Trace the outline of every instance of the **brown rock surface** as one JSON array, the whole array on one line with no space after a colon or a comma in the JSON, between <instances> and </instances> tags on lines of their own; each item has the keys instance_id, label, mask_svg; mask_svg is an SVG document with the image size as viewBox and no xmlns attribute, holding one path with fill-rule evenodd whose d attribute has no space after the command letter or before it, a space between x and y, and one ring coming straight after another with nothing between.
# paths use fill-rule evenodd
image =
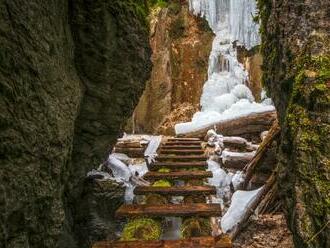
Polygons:
<instances>
[{"instance_id":1,"label":"brown rock surface","mask_svg":"<svg viewBox=\"0 0 330 248\"><path fill-rule=\"evenodd\" d=\"M178 8L174 8L172 3L168 8L163 9L154 17L150 41L153 52L152 58L153 64L153 68L150 81L149 81L131 120L129 122L130 127L128 131L132 130L132 123L134 119L134 128L137 133L145 132L150 133L158 132L168 134L173 134L173 127L175 123L191 119L192 115L198 108L203 85L207 78L208 59L212 45L213 35L205 20L194 16L189 13L187 3ZM180 111L181 108L188 111Z\"/></svg>"}]
</instances>

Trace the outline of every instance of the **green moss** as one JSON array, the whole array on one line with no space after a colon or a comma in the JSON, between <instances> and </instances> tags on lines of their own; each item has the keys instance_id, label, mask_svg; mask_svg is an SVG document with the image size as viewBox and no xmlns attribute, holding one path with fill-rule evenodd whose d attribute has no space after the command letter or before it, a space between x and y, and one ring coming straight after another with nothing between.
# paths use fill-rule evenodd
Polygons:
<instances>
[{"instance_id":1,"label":"green moss","mask_svg":"<svg viewBox=\"0 0 330 248\"><path fill-rule=\"evenodd\" d=\"M305 56L298 59L295 68L297 72L294 83L291 97L287 112L287 122L290 139L294 141L292 149L298 155L296 163L298 163L297 170L300 179L304 189L304 202L308 203L307 209L310 215L322 217L330 210L330 199L329 195L330 189L330 185L326 176L330 169L327 146L330 129L329 125L323 123L321 119L315 119L310 114L311 111L322 111L322 108L329 106L330 98L330 91L327 85L330 79L330 57L326 56L317 57ZM322 197L315 198L315 192Z\"/></svg>"},{"instance_id":2,"label":"green moss","mask_svg":"<svg viewBox=\"0 0 330 248\"><path fill-rule=\"evenodd\" d=\"M155 182L151 185L154 187L171 187L172 185L170 181L166 180L159 180Z\"/></svg>"},{"instance_id":3,"label":"green moss","mask_svg":"<svg viewBox=\"0 0 330 248\"><path fill-rule=\"evenodd\" d=\"M180 229L181 237L184 238L198 237L207 236L211 235L212 230L210 221L206 218L198 218L194 217L196 218L190 218L185 220L182 224Z\"/></svg>"},{"instance_id":4,"label":"green moss","mask_svg":"<svg viewBox=\"0 0 330 248\"><path fill-rule=\"evenodd\" d=\"M126 241L145 240L159 240L161 236L162 231L160 222L156 221L152 219L144 218L138 218L140 219L135 219L128 222L125 226L121 237L121 241Z\"/></svg>"},{"instance_id":5,"label":"green moss","mask_svg":"<svg viewBox=\"0 0 330 248\"><path fill-rule=\"evenodd\" d=\"M158 172L164 173L168 173L172 171L168 168L162 167L164 168L159 169Z\"/></svg>"}]
</instances>

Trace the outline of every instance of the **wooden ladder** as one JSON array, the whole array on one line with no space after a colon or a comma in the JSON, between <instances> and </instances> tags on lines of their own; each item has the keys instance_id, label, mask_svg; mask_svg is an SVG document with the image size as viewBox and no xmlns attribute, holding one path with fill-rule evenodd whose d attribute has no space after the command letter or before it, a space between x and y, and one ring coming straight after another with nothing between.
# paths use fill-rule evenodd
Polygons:
<instances>
[{"instance_id":1,"label":"wooden ladder","mask_svg":"<svg viewBox=\"0 0 330 248\"><path fill-rule=\"evenodd\" d=\"M191 180L203 180L212 176L212 172L206 171L207 165L207 156L204 155L204 151L202 147L202 141L198 138L170 138L163 142L158 151L159 155L154 163L148 165L150 171L145 174L144 178L152 183L158 180L178 180L188 182ZM138 204L122 205L116 212L116 218L125 218L148 217L152 218L167 217L217 217L221 216L221 208L219 204L198 203L187 203L175 204L169 203L160 205ZM161 241L135 241L131 242L119 241L106 241L96 243L92 248L125 248L123 247L164 248L207 248L209 247L228 248L232 247L230 238L223 238L208 236L206 237L196 237L188 239ZM186 183L182 186L161 187L147 186L137 186L133 192L137 195L141 195L156 194L170 197L173 196L203 196L206 202L206 197L216 194L216 189L214 186L200 185L191 185Z\"/></svg>"}]
</instances>

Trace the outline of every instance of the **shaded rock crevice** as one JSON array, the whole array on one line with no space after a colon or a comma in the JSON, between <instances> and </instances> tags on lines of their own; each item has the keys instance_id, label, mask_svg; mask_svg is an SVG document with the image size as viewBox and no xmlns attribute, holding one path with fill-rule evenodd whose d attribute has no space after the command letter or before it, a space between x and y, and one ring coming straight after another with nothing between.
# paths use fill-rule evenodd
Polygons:
<instances>
[{"instance_id":1,"label":"shaded rock crevice","mask_svg":"<svg viewBox=\"0 0 330 248\"><path fill-rule=\"evenodd\" d=\"M150 53L143 1L120 0L114 1L101 0L95 1L54 1L36 0L26 1L12 0L8 1L2 0L0 4L0 93L0 165L0 247L56 247L59 242L69 247L87 246L89 241L97 238L104 238L104 231L92 237L82 236L79 230L85 215L91 216L89 212L81 214L82 202L86 201L84 182L85 173L103 161L126 119L132 112L151 70ZM116 193L112 188L104 191ZM102 219L106 222L108 217L103 215ZM115 202L108 200L109 205Z\"/></svg>"}]
</instances>

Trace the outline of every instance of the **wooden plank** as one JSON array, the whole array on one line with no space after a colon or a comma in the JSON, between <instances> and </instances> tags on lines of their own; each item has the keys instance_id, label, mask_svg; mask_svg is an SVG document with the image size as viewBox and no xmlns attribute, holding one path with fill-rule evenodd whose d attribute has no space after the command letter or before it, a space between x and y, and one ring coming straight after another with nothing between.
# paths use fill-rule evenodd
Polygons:
<instances>
[{"instance_id":1,"label":"wooden plank","mask_svg":"<svg viewBox=\"0 0 330 248\"><path fill-rule=\"evenodd\" d=\"M134 194L137 195L144 195L149 193L156 194L165 195L176 196L197 195L212 195L216 194L216 188L213 186L190 186L170 187L162 187L142 186L137 186L134 190Z\"/></svg>"},{"instance_id":2,"label":"wooden plank","mask_svg":"<svg viewBox=\"0 0 330 248\"><path fill-rule=\"evenodd\" d=\"M159 153L162 154L177 154L181 155L198 154L204 154L204 150L200 149L191 149L183 150L167 149L161 148Z\"/></svg>"},{"instance_id":3,"label":"wooden plank","mask_svg":"<svg viewBox=\"0 0 330 248\"><path fill-rule=\"evenodd\" d=\"M155 159L158 161L167 161L171 160L180 161L205 161L209 158L206 156L199 155L195 156L192 155L188 156L174 156L164 155L160 155Z\"/></svg>"},{"instance_id":4,"label":"wooden plank","mask_svg":"<svg viewBox=\"0 0 330 248\"><path fill-rule=\"evenodd\" d=\"M161 148L162 149L175 149L173 150L181 149L185 150L186 149L200 149L202 148L201 145L169 145L171 146L166 145L162 145Z\"/></svg>"},{"instance_id":5,"label":"wooden plank","mask_svg":"<svg viewBox=\"0 0 330 248\"><path fill-rule=\"evenodd\" d=\"M175 171L166 173L160 172L156 172L152 171L146 173L143 178L146 180L157 180L166 179L179 180L198 179L208 178L213 176L212 172L210 171Z\"/></svg>"},{"instance_id":6,"label":"wooden plank","mask_svg":"<svg viewBox=\"0 0 330 248\"><path fill-rule=\"evenodd\" d=\"M267 112L257 113L251 114L247 116L239 117L235 119L228 120L217 123L211 124L209 126L201 128L201 129L196 131L180 135L180 136L185 137L199 137L203 138L206 134L209 129L214 129L214 126L222 135L231 136L241 136L258 133L260 134L263 131L267 130L271 127L273 122L277 117L276 111L265 111Z\"/></svg>"},{"instance_id":7,"label":"wooden plank","mask_svg":"<svg viewBox=\"0 0 330 248\"><path fill-rule=\"evenodd\" d=\"M121 218L125 217L129 218L140 217L188 217L193 216L206 217L210 217L221 216L221 208L220 204L190 203L192 204L178 204L156 205L140 205L136 204L128 205L123 205L117 210L115 215L117 218Z\"/></svg>"},{"instance_id":8,"label":"wooden plank","mask_svg":"<svg viewBox=\"0 0 330 248\"><path fill-rule=\"evenodd\" d=\"M171 240L149 241L101 241L94 244L91 248L232 248L232 241L228 238L217 238L208 236L210 237L197 237L188 239L176 240Z\"/></svg>"},{"instance_id":9,"label":"wooden plank","mask_svg":"<svg viewBox=\"0 0 330 248\"><path fill-rule=\"evenodd\" d=\"M150 169L151 171L155 171L158 170L163 167L171 169L177 169L196 168L207 168L208 165L207 162L203 161L199 162L156 162L152 164L151 163Z\"/></svg>"},{"instance_id":10,"label":"wooden plank","mask_svg":"<svg viewBox=\"0 0 330 248\"><path fill-rule=\"evenodd\" d=\"M199 138L187 138L181 137L183 138L179 137L176 137L178 138L170 138L166 140L169 141L201 141L201 139Z\"/></svg>"},{"instance_id":11,"label":"wooden plank","mask_svg":"<svg viewBox=\"0 0 330 248\"><path fill-rule=\"evenodd\" d=\"M167 145L201 145L202 142L200 141L168 141L163 144Z\"/></svg>"}]
</instances>

